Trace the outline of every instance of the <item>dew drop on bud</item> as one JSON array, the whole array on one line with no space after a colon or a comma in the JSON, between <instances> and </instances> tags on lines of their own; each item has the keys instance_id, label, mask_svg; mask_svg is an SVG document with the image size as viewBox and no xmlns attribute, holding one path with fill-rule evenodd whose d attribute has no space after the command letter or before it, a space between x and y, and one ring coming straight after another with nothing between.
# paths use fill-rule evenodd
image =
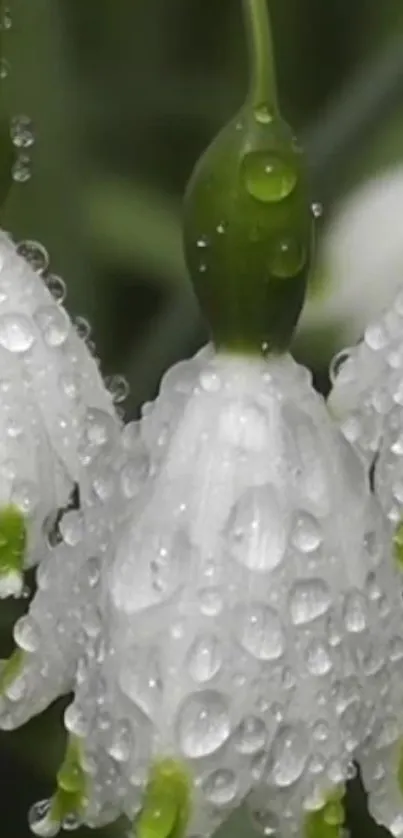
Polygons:
<instances>
[{"instance_id":1,"label":"dew drop on bud","mask_svg":"<svg viewBox=\"0 0 403 838\"><path fill-rule=\"evenodd\" d=\"M24 114L20 114L12 117L10 125L10 134L13 145L17 148L28 148L34 145L35 141L35 136L33 123L30 117Z\"/></svg>"},{"instance_id":2,"label":"dew drop on bud","mask_svg":"<svg viewBox=\"0 0 403 838\"><path fill-rule=\"evenodd\" d=\"M0 79L5 79L9 76L10 67L9 63L5 58L1 58L0 61Z\"/></svg>"},{"instance_id":3,"label":"dew drop on bud","mask_svg":"<svg viewBox=\"0 0 403 838\"><path fill-rule=\"evenodd\" d=\"M297 172L288 162L278 155L264 151L253 151L246 154L242 163L243 178L246 189L250 196L259 201L266 203L276 203L285 199L293 192L297 182Z\"/></svg>"},{"instance_id":4,"label":"dew drop on bud","mask_svg":"<svg viewBox=\"0 0 403 838\"><path fill-rule=\"evenodd\" d=\"M32 165L30 155L22 153L18 155L18 156L12 167L12 177L15 183L24 183L31 179L32 173Z\"/></svg>"}]
</instances>

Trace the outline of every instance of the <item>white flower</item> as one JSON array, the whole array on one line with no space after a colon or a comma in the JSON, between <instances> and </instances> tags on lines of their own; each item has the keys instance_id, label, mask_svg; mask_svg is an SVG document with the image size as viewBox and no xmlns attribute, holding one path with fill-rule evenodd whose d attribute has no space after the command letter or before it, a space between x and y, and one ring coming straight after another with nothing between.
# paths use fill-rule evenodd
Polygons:
<instances>
[{"instance_id":1,"label":"white flower","mask_svg":"<svg viewBox=\"0 0 403 838\"><path fill-rule=\"evenodd\" d=\"M389 310L376 321L368 325L362 342L336 357L333 363L333 386L329 398L330 409L339 422L344 435L357 450L371 474L374 489L390 521L396 525L402 521L403 495L403 391L402 387L403 357L403 294L399 293Z\"/></svg>"},{"instance_id":2,"label":"white flower","mask_svg":"<svg viewBox=\"0 0 403 838\"><path fill-rule=\"evenodd\" d=\"M361 338L367 323L377 317L385 305L390 305L402 282L403 270L403 243L400 220L403 212L403 167L399 166L369 180L344 199L329 222L319 247L318 262L319 281L323 281L320 290L306 304L299 329L308 336L313 329L319 328L333 336L339 347L355 342Z\"/></svg>"},{"instance_id":3,"label":"white flower","mask_svg":"<svg viewBox=\"0 0 403 838\"><path fill-rule=\"evenodd\" d=\"M59 510L67 506L74 487L78 487L82 497L92 490L87 481L80 447L85 434L94 434L94 427L107 423L118 424L111 397L103 383L96 362L71 322L64 308L53 297L43 279L20 254L6 234L0 233L0 554L0 597L22 592L22 569L39 561L46 551L47 533Z\"/></svg>"},{"instance_id":4,"label":"white flower","mask_svg":"<svg viewBox=\"0 0 403 838\"><path fill-rule=\"evenodd\" d=\"M30 823L36 835L55 835L61 821L71 828L82 820L96 827L124 813L135 820L139 838L211 834L232 809L246 799L258 825L285 835L329 816L328 805L342 822L341 795L355 758L361 762L375 816L397 834L396 819L402 808L398 779L400 716L403 692L397 660L402 653L403 624L399 587L387 548L391 533L369 491L362 464L329 419L323 400L312 389L308 373L286 356L265 360L216 354L209 349L167 373L155 404L146 406L141 423L124 431L134 457L113 489L116 510L130 500L130 519L101 533L103 559L89 627L85 625L68 577L71 562L62 559L55 575L65 613L84 625L85 639L78 640L72 657L67 635L62 656L72 660L81 644L82 655L75 680L75 697L64 717L71 739L54 798L34 806ZM57 614L43 631L54 598L44 588L41 603L31 609L42 631L37 650L27 654L28 682L33 686L38 680L38 649L49 681L61 686L60 661L52 630ZM9 728L27 716L28 705L26 686L18 696L18 679L24 676L24 664L16 677L8 668L4 714ZM86 603L89 584L79 581Z\"/></svg>"}]
</instances>

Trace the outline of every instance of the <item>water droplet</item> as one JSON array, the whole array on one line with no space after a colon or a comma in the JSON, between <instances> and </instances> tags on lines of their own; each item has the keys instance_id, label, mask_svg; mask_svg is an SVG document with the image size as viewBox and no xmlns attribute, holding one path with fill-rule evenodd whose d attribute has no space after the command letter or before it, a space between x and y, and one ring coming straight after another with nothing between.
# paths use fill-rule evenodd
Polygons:
<instances>
[{"instance_id":1,"label":"water droplet","mask_svg":"<svg viewBox=\"0 0 403 838\"><path fill-rule=\"evenodd\" d=\"M28 154L20 153L17 158L13 164L12 169L12 177L15 183L24 183L31 179L32 173L32 163L31 158Z\"/></svg>"},{"instance_id":2,"label":"water droplet","mask_svg":"<svg viewBox=\"0 0 403 838\"><path fill-rule=\"evenodd\" d=\"M80 338L85 341L90 337L91 331L91 326L88 320L81 316L77 316L74 322L74 326L77 333Z\"/></svg>"},{"instance_id":3,"label":"water droplet","mask_svg":"<svg viewBox=\"0 0 403 838\"><path fill-rule=\"evenodd\" d=\"M218 392L221 387L221 380L218 374L214 370L208 369L201 373L200 378L200 384L203 389L207 392Z\"/></svg>"},{"instance_id":4,"label":"water droplet","mask_svg":"<svg viewBox=\"0 0 403 838\"><path fill-rule=\"evenodd\" d=\"M27 262L35 273L42 274L46 271L49 266L49 255L45 247L39 242L32 240L26 240L19 242L16 248L17 254Z\"/></svg>"},{"instance_id":5,"label":"water droplet","mask_svg":"<svg viewBox=\"0 0 403 838\"><path fill-rule=\"evenodd\" d=\"M264 151L253 151L246 154L242 162L243 176L246 188L252 197L262 202L276 203L285 199L291 194L297 184L297 172L288 162L276 154Z\"/></svg>"},{"instance_id":6,"label":"water droplet","mask_svg":"<svg viewBox=\"0 0 403 838\"><path fill-rule=\"evenodd\" d=\"M298 513L292 538L294 546L303 553L308 554L317 550L322 541L322 537L317 519L309 513L303 511Z\"/></svg>"},{"instance_id":7,"label":"water droplet","mask_svg":"<svg viewBox=\"0 0 403 838\"><path fill-rule=\"evenodd\" d=\"M0 345L4 348L13 353L20 354L28 351L34 345L35 337L29 319L23 315L13 314L6 314L0 317Z\"/></svg>"},{"instance_id":8,"label":"water droplet","mask_svg":"<svg viewBox=\"0 0 403 838\"><path fill-rule=\"evenodd\" d=\"M281 727L275 738L273 745L272 758L273 758L272 777L275 784L280 788L285 788L291 785L300 778L306 764L309 753L309 745L304 728L302 726L285 726Z\"/></svg>"},{"instance_id":9,"label":"water droplet","mask_svg":"<svg viewBox=\"0 0 403 838\"><path fill-rule=\"evenodd\" d=\"M329 375L331 383L334 384L341 370L344 365L348 360L351 354L351 348L345 348L335 355L332 360L330 364L329 371Z\"/></svg>"},{"instance_id":10,"label":"water droplet","mask_svg":"<svg viewBox=\"0 0 403 838\"><path fill-rule=\"evenodd\" d=\"M45 280L46 285L52 296L57 303L62 304L65 300L67 291L65 282L60 276L53 274L49 274Z\"/></svg>"},{"instance_id":11,"label":"water droplet","mask_svg":"<svg viewBox=\"0 0 403 838\"><path fill-rule=\"evenodd\" d=\"M347 631L354 633L359 633L365 630L367 626L367 613L366 600L362 593L358 591L353 591L346 595L344 606L344 620Z\"/></svg>"},{"instance_id":12,"label":"water droplet","mask_svg":"<svg viewBox=\"0 0 403 838\"><path fill-rule=\"evenodd\" d=\"M114 375L106 378L105 380L105 384L112 396L113 400L115 404L119 404L125 401L129 394L130 390L129 385L126 379L123 375Z\"/></svg>"},{"instance_id":13,"label":"water droplet","mask_svg":"<svg viewBox=\"0 0 403 838\"><path fill-rule=\"evenodd\" d=\"M389 656L391 661L394 662L401 661L403 658L403 639L399 636L393 636L389 644Z\"/></svg>"},{"instance_id":14,"label":"water droplet","mask_svg":"<svg viewBox=\"0 0 403 838\"><path fill-rule=\"evenodd\" d=\"M306 662L308 670L313 676L321 676L327 674L332 668L332 662L327 648L325 644L318 640L313 640L308 647L306 654Z\"/></svg>"},{"instance_id":15,"label":"water droplet","mask_svg":"<svg viewBox=\"0 0 403 838\"><path fill-rule=\"evenodd\" d=\"M196 638L189 651L187 664L191 675L195 681L206 682L215 676L221 667L222 661L219 644L217 638L212 634L204 634Z\"/></svg>"},{"instance_id":16,"label":"water droplet","mask_svg":"<svg viewBox=\"0 0 403 838\"><path fill-rule=\"evenodd\" d=\"M40 640L40 633L37 625L31 616L27 615L20 618L15 624L13 631L14 640L21 650L31 653L38 651Z\"/></svg>"},{"instance_id":17,"label":"water droplet","mask_svg":"<svg viewBox=\"0 0 403 838\"><path fill-rule=\"evenodd\" d=\"M202 787L205 796L210 803L217 806L225 806L233 802L237 791L237 780L234 772L228 769L218 769L210 774L204 781Z\"/></svg>"},{"instance_id":18,"label":"water droplet","mask_svg":"<svg viewBox=\"0 0 403 838\"><path fill-rule=\"evenodd\" d=\"M40 330L47 345L52 348L58 348L64 344L68 336L70 328L70 322L67 314L65 310L54 305L40 307L34 314L34 318Z\"/></svg>"},{"instance_id":19,"label":"water droplet","mask_svg":"<svg viewBox=\"0 0 403 838\"><path fill-rule=\"evenodd\" d=\"M313 215L315 219L318 219L322 217L323 213L323 205L319 202L313 202L311 206L312 215Z\"/></svg>"},{"instance_id":20,"label":"water droplet","mask_svg":"<svg viewBox=\"0 0 403 838\"><path fill-rule=\"evenodd\" d=\"M251 820L258 831L268 838L275 835L280 835L280 825L277 816L270 810L253 807L251 805L250 810Z\"/></svg>"},{"instance_id":21,"label":"water droplet","mask_svg":"<svg viewBox=\"0 0 403 838\"><path fill-rule=\"evenodd\" d=\"M10 65L6 58L1 58L0 61L0 79L4 80L8 77L10 70Z\"/></svg>"},{"instance_id":22,"label":"water droplet","mask_svg":"<svg viewBox=\"0 0 403 838\"><path fill-rule=\"evenodd\" d=\"M244 649L257 659L266 661L277 660L284 652L284 636L278 615L273 609L263 603L250 603L246 606L240 606L236 618L236 623L239 640Z\"/></svg>"},{"instance_id":23,"label":"water droplet","mask_svg":"<svg viewBox=\"0 0 403 838\"><path fill-rule=\"evenodd\" d=\"M284 557L287 542L288 528L288 522L278 503L274 487L268 484L260 487L253 487L245 491L235 505L230 515L226 529L226 539L231 555L240 563L252 570L260 572L267 572L278 566Z\"/></svg>"},{"instance_id":24,"label":"water droplet","mask_svg":"<svg viewBox=\"0 0 403 838\"><path fill-rule=\"evenodd\" d=\"M205 236L200 236L197 241L197 247L200 249L204 249L208 248L209 244L209 239Z\"/></svg>"},{"instance_id":25,"label":"water droplet","mask_svg":"<svg viewBox=\"0 0 403 838\"><path fill-rule=\"evenodd\" d=\"M11 139L15 147L20 148L30 148L35 142L35 134L32 120L29 116L20 114L12 117L10 125L10 133Z\"/></svg>"},{"instance_id":26,"label":"water droplet","mask_svg":"<svg viewBox=\"0 0 403 838\"><path fill-rule=\"evenodd\" d=\"M375 351L381 350L385 348L388 342L388 336L381 324L375 323L368 326L365 331L365 341L369 348Z\"/></svg>"},{"instance_id":27,"label":"water droplet","mask_svg":"<svg viewBox=\"0 0 403 838\"><path fill-rule=\"evenodd\" d=\"M199 594L200 608L201 612L206 616L216 616L221 612L223 605L222 591L218 588L212 587L207 587L200 590Z\"/></svg>"},{"instance_id":28,"label":"water droplet","mask_svg":"<svg viewBox=\"0 0 403 838\"><path fill-rule=\"evenodd\" d=\"M222 221L221 223L217 225L216 230L219 235L221 235L225 234L226 230L226 226Z\"/></svg>"},{"instance_id":29,"label":"water droplet","mask_svg":"<svg viewBox=\"0 0 403 838\"><path fill-rule=\"evenodd\" d=\"M83 524L83 519L81 514L75 511L66 511L61 519L59 526L59 530L65 544L72 547L77 546L82 541L84 533Z\"/></svg>"},{"instance_id":30,"label":"water droplet","mask_svg":"<svg viewBox=\"0 0 403 838\"><path fill-rule=\"evenodd\" d=\"M12 503L22 511L26 515L31 515L39 499L39 494L37 485L30 481L25 481L19 480L14 483L11 497Z\"/></svg>"},{"instance_id":31,"label":"water droplet","mask_svg":"<svg viewBox=\"0 0 403 838\"><path fill-rule=\"evenodd\" d=\"M129 721L121 721L114 733L111 745L107 749L110 756L118 762L120 763L124 763L128 761L131 755L133 744L132 739L133 739L131 726Z\"/></svg>"},{"instance_id":32,"label":"water droplet","mask_svg":"<svg viewBox=\"0 0 403 838\"><path fill-rule=\"evenodd\" d=\"M246 755L253 754L264 748L267 733L265 725L261 718L254 716L246 716L241 722L235 732L234 737L234 745L239 752Z\"/></svg>"},{"instance_id":33,"label":"water droplet","mask_svg":"<svg viewBox=\"0 0 403 838\"><path fill-rule=\"evenodd\" d=\"M327 613L331 601L329 589L325 582L318 578L313 578L294 583L290 593L290 598L289 602L292 622L296 625L304 625Z\"/></svg>"},{"instance_id":34,"label":"water droplet","mask_svg":"<svg viewBox=\"0 0 403 838\"><path fill-rule=\"evenodd\" d=\"M220 693L210 690L206 690L188 696L180 708L177 721L178 736L180 745L185 756L196 759L213 753L221 747L230 735L230 724L227 703L224 697Z\"/></svg>"},{"instance_id":35,"label":"water droplet","mask_svg":"<svg viewBox=\"0 0 403 838\"><path fill-rule=\"evenodd\" d=\"M88 444L95 447L102 447L107 444L113 439L115 432L115 422L112 416L108 413L97 408L92 408L87 411L85 419L85 433Z\"/></svg>"},{"instance_id":36,"label":"water droplet","mask_svg":"<svg viewBox=\"0 0 403 838\"><path fill-rule=\"evenodd\" d=\"M101 563L98 557L90 557L87 561L88 582L91 587L95 587L98 583L100 578L101 572Z\"/></svg>"},{"instance_id":37,"label":"water droplet","mask_svg":"<svg viewBox=\"0 0 403 838\"><path fill-rule=\"evenodd\" d=\"M258 123L267 125L273 121L273 116L266 104L262 104L262 105L255 107L254 112L255 118Z\"/></svg>"},{"instance_id":38,"label":"water droplet","mask_svg":"<svg viewBox=\"0 0 403 838\"><path fill-rule=\"evenodd\" d=\"M51 820L50 816L51 808L51 800L47 799L36 802L29 810L28 819L29 826L34 835L39 836L42 838L54 838L58 833L60 829L60 824L56 821Z\"/></svg>"},{"instance_id":39,"label":"water droplet","mask_svg":"<svg viewBox=\"0 0 403 838\"><path fill-rule=\"evenodd\" d=\"M74 831L78 829L82 825L82 821L79 813L75 812L69 812L65 817L62 822L62 826L63 830L68 831Z\"/></svg>"},{"instance_id":40,"label":"water droplet","mask_svg":"<svg viewBox=\"0 0 403 838\"><path fill-rule=\"evenodd\" d=\"M87 734L88 728L88 722L80 708L73 703L68 706L64 714L64 721L66 729L71 733L79 737L83 737Z\"/></svg>"},{"instance_id":41,"label":"water droplet","mask_svg":"<svg viewBox=\"0 0 403 838\"><path fill-rule=\"evenodd\" d=\"M0 31L9 31L12 27L13 23L11 13L9 7L4 7L3 11L0 14Z\"/></svg>"},{"instance_id":42,"label":"water droplet","mask_svg":"<svg viewBox=\"0 0 403 838\"><path fill-rule=\"evenodd\" d=\"M268 266L271 274L277 278L284 279L290 278L296 276L303 268L305 264L307 256L305 247L294 237L285 237L275 242Z\"/></svg>"},{"instance_id":43,"label":"water droplet","mask_svg":"<svg viewBox=\"0 0 403 838\"><path fill-rule=\"evenodd\" d=\"M329 735L329 726L327 722L323 720L319 720L314 726L313 731L313 736L315 740L319 742L323 742L327 740Z\"/></svg>"}]
</instances>

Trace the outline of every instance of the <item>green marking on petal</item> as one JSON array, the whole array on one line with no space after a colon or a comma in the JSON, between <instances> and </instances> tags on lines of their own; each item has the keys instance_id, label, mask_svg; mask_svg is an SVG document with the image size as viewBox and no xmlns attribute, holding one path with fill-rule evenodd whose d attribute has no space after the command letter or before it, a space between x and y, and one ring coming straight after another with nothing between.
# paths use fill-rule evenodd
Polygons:
<instances>
[{"instance_id":1,"label":"green marking on petal","mask_svg":"<svg viewBox=\"0 0 403 838\"><path fill-rule=\"evenodd\" d=\"M174 760L166 759L157 762L151 769L149 780L145 793L142 810L135 824L136 835L140 838L182 838L185 834L190 812L190 804L191 786L189 778L180 764Z\"/></svg>"},{"instance_id":2,"label":"green marking on petal","mask_svg":"<svg viewBox=\"0 0 403 838\"><path fill-rule=\"evenodd\" d=\"M400 791L403 797L403 742L400 747L398 764L397 771L397 779Z\"/></svg>"},{"instance_id":3,"label":"green marking on petal","mask_svg":"<svg viewBox=\"0 0 403 838\"><path fill-rule=\"evenodd\" d=\"M393 539L394 553L395 560L399 570L403 570L403 520L397 525Z\"/></svg>"},{"instance_id":4,"label":"green marking on petal","mask_svg":"<svg viewBox=\"0 0 403 838\"><path fill-rule=\"evenodd\" d=\"M23 666L24 660L24 652L20 649L16 649L9 659L3 662L3 666L0 672L0 694L3 694L12 683L19 675Z\"/></svg>"},{"instance_id":5,"label":"green marking on petal","mask_svg":"<svg viewBox=\"0 0 403 838\"><path fill-rule=\"evenodd\" d=\"M340 786L330 793L324 806L319 810L311 813L306 817L304 827L304 834L305 838L340 838L342 833L345 816L343 801L344 793L344 787Z\"/></svg>"},{"instance_id":6,"label":"green marking on petal","mask_svg":"<svg viewBox=\"0 0 403 838\"><path fill-rule=\"evenodd\" d=\"M0 509L0 575L3 576L13 573L21 574L23 570L27 538L25 518L22 513L16 506L9 505Z\"/></svg>"},{"instance_id":7,"label":"green marking on petal","mask_svg":"<svg viewBox=\"0 0 403 838\"><path fill-rule=\"evenodd\" d=\"M58 788L52 799L51 808L49 814L50 820L58 823L62 823L68 815L78 815L84 808L86 799L86 776L81 764L80 745L76 737L70 737L68 743L64 760L58 772L57 779Z\"/></svg>"}]
</instances>

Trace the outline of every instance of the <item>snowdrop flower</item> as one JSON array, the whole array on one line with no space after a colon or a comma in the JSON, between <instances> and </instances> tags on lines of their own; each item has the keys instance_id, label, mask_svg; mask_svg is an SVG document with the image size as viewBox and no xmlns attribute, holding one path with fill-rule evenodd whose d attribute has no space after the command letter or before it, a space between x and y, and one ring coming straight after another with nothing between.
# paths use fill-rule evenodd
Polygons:
<instances>
[{"instance_id":1,"label":"snowdrop flower","mask_svg":"<svg viewBox=\"0 0 403 838\"><path fill-rule=\"evenodd\" d=\"M403 248L400 225L400 219L403 209L403 166L396 166L382 174L372 178L356 189L348 197L343 199L334 216L330 221L320 243L316 269L321 283L319 291L307 300L300 325L300 333L308 336L310 331L320 328L322 332L328 331L338 343L333 350L353 344L361 338L367 324L377 318L385 306L390 306L402 284L403 266Z\"/></svg>"},{"instance_id":2,"label":"snowdrop flower","mask_svg":"<svg viewBox=\"0 0 403 838\"><path fill-rule=\"evenodd\" d=\"M221 133L196 168L186 196L185 249L191 276L212 331L214 345L168 372L155 403L146 406L140 422L113 434L86 433L82 458L97 470L98 480L89 468L92 492L85 496L81 529L76 514L62 524L63 543L38 568L38 592L27 617L14 631L19 650L4 667L0 681L0 725L10 730L73 684L75 697L65 714L68 744L53 797L34 806L29 819L34 833L48 837L83 822L96 827L125 814L139 838L208 837L243 799L265 834L301 832L310 838L341 834L344 785L353 772L352 759L360 762L374 816L397 836L402 834L400 715L403 693L398 664L403 654L402 605L394 567L388 556L391 529L370 492L365 467L331 421L322 398L313 391L309 374L290 358L288 346L303 303L312 237L312 213L306 197L300 151L277 108L270 56L269 30L265 0L244 0L245 17L249 27L253 70L250 94L237 119ZM94 456L90 446L101 441L103 450Z\"/></svg>"},{"instance_id":3,"label":"snowdrop flower","mask_svg":"<svg viewBox=\"0 0 403 838\"><path fill-rule=\"evenodd\" d=\"M396 526L402 522L403 492L403 468L402 461L403 445L403 402L402 379L403 357L403 295L400 291L393 304L379 319L368 325L363 340L356 346L339 354L334 360L332 368L333 387L329 399L329 404L332 412L338 420L345 436L356 449L371 473L373 487L390 521ZM396 548L399 556L402 552L398 530Z\"/></svg>"},{"instance_id":4,"label":"snowdrop flower","mask_svg":"<svg viewBox=\"0 0 403 838\"><path fill-rule=\"evenodd\" d=\"M35 242L24 242L16 247L6 233L0 233L0 384L1 398L0 421L0 596L22 593L22 568L37 563L46 552L46 540L60 509L68 506L74 488L78 487L82 497L90 491L80 447L84 435L93 435L106 424L118 424L111 396L104 385L95 360L61 304L65 286L59 278L51 276L47 285L41 273L47 266L47 253Z\"/></svg>"}]
</instances>

